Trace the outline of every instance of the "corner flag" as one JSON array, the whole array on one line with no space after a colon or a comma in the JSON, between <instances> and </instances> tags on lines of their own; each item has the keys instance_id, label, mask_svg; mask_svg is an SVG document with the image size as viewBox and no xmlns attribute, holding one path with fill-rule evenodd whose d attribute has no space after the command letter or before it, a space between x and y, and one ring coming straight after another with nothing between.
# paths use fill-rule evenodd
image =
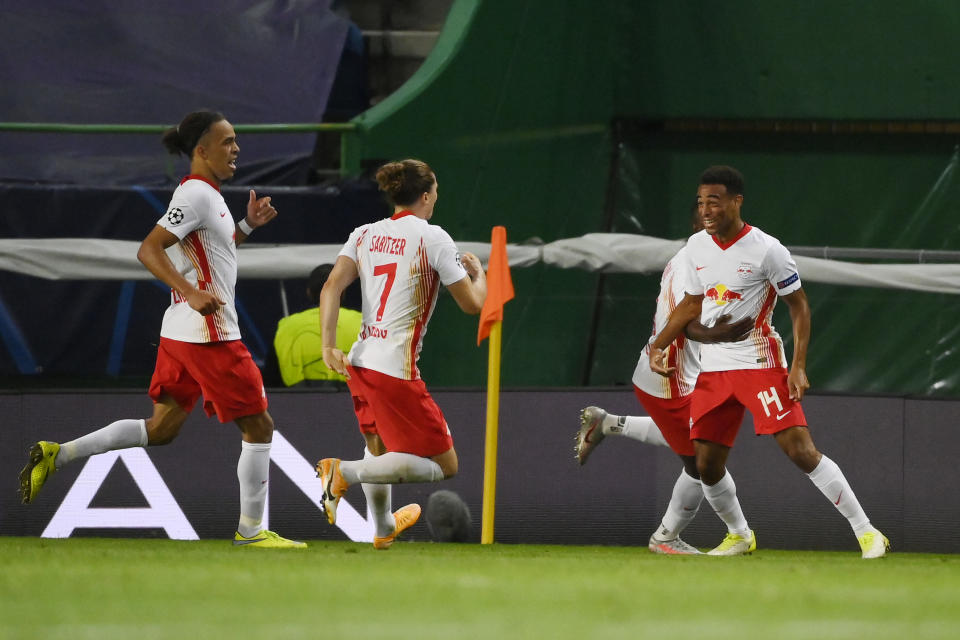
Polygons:
<instances>
[{"instance_id":1,"label":"corner flag","mask_svg":"<svg viewBox=\"0 0 960 640\"><path fill-rule=\"evenodd\" d=\"M510 272L506 248L506 229L502 226L497 226L492 229L491 244L491 253L488 261L487 280L487 296L481 311L477 340L478 345L489 336L491 328L495 323L503 320L503 307L506 302L514 298L514 289Z\"/></svg>"},{"instance_id":2,"label":"corner flag","mask_svg":"<svg viewBox=\"0 0 960 640\"><path fill-rule=\"evenodd\" d=\"M502 331L503 305L515 296L506 251L506 228L498 225L492 229L491 248L487 272L487 296L481 311L477 343L488 337L489 352L484 465L484 480L481 543L490 545L493 541L496 483L501 341Z\"/></svg>"}]
</instances>

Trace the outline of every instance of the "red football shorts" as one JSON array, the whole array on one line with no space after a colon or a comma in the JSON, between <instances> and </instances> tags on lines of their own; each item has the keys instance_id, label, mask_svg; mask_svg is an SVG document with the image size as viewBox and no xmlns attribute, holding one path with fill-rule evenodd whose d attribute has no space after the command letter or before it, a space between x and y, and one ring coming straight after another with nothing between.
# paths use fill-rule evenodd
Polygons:
<instances>
[{"instance_id":1,"label":"red football shorts","mask_svg":"<svg viewBox=\"0 0 960 640\"><path fill-rule=\"evenodd\" d=\"M433 457L453 448L453 440L443 414L427 390L423 380L407 380L390 376L374 370L360 367L348 367L350 377L347 381L353 400L360 430L364 434L378 434L388 451L414 454L423 457Z\"/></svg>"},{"instance_id":2,"label":"red football shorts","mask_svg":"<svg viewBox=\"0 0 960 640\"><path fill-rule=\"evenodd\" d=\"M745 409L749 409L753 417L756 435L773 434L794 426L807 426L801 403L790 400L787 384L787 370L783 368L770 369L700 372L690 405L691 429L691 438L715 442L731 447L736 437L744 416Z\"/></svg>"},{"instance_id":3,"label":"red football shorts","mask_svg":"<svg viewBox=\"0 0 960 640\"><path fill-rule=\"evenodd\" d=\"M648 394L634 386L634 391L639 401L659 429L672 450L679 455L686 456L695 456L694 448L690 433L690 405L692 394L676 398L664 399Z\"/></svg>"},{"instance_id":4,"label":"red football shorts","mask_svg":"<svg viewBox=\"0 0 960 640\"><path fill-rule=\"evenodd\" d=\"M266 410L268 405L260 371L244 344L240 340L206 343L191 343L161 338L155 368L148 393L153 401L157 403L163 394L169 395L189 414L202 393L204 400L204 410L209 417L215 414L221 423L229 422L241 417L258 414Z\"/></svg>"}]
</instances>

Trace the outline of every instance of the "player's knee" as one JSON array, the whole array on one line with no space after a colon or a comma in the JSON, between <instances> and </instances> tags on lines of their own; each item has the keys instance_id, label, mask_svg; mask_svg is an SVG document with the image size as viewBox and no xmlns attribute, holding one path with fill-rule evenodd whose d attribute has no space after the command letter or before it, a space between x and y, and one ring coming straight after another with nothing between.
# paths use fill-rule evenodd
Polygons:
<instances>
[{"instance_id":1,"label":"player's knee","mask_svg":"<svg viewBox=\"0 0 960 640\"><path fill-rule=\"evenodd\" d=\"M364 433L366 447L372 456L380 456L387 452L385 445L379 435L375 434L370 434Z\"/></svg>"},{"instance_id":2,"label":"player's knee","mask_svg":"<svg viewBox=\"0 0 960 640\"><path fill-rule=\"evenodd\" d=\"M810 473L816 468L820 461L821 455L811 442L807 444L800 444L796 446L788 448L786 452L790 459L802 470L806 473Z\"/></svg>"},{"instance_id":3,"label":"player's knee","mask_svg":"<svg viewBox=\"0 0 960 640\"><path fill-rule=\"evenodd\" d=\"M696 458L693 456L680 456L683 463L685 473L692 478L696 480L700 480L700 474L697 467Z\"/></svg>"},{"instance_id":4,"label":"player's knee","mask_svg":"<svg viewBox=\"0 0 960 640\"><path fill-rule=\"evenodd\" d=\"M160 435L156 433L152 434L148 432L148 445L153 447L166 445L172 442L176 438L176 434L164 435Z\"/></svg>"},{"instance_id":5,"label":"player's knee","mask_svg":"<svg viewBox=\"0 0 960 640\"><path fill-rule=\"evenodd\" d=\"M145 427L147 434L147 438L148 446L160 446L168 444L174 440L179 432L180 424L176 424L168 420L150 418L145 420Z\"/></svg>"},{"instance_id":6,"label":"player's knee","mask_svg":"<svg viewBox=\"0 0 960 640\"><path fill-rule=\"evenodd\" d=\"M268 412L262 413L237 419L237 424L246 437L247 442L257 443L271 443L274 429L274 423Z\"/></svg>"},{"instance_id":7,"label":"player's knee","mask_svg":"<svg viewBox=\"0 0 960 640\"><path fill-rule=\"evenodd\" d=\"M813 470L819 463L821 455L815 446L806 429L797 428L789 430L779 437L778 441L785 454L802 470L807 473Z\"/></svg>"},{"instance_id":8,"label":"player's knee","mask_svg":"<svg viewBox=\"0 0 960 640\"><path fill-rule=\"evenodd\" d=\"M453 460L442 465L441 466L444 475L444 479L448 479L454 477L458 472L458 459L453 459Z\"/></svg>"},{"instance_id":9,"label":"player's knee","mask_svg":"<svg viewBox=\"0 0 960 640\"><path fill-rule=\"evenodd\" d=\"M725 473L725 469L723 465L719 464L715 461L705 457L698 457L696 463L696 469L699 475L701 482L707 485L712 486L721 480Z\"/></svg>"},{"instance_id":10,"label":"player's knee","mask_svg":"<svg viewBox=\"0 0 960 640\"><path fill-rule=\"evenodd\" d=\"M431 458L440 468L443 475L443 479L451 478L458 473L458 457L455 450L452 447L444 453L431 457Z\"/></svg>"}]
</instances>

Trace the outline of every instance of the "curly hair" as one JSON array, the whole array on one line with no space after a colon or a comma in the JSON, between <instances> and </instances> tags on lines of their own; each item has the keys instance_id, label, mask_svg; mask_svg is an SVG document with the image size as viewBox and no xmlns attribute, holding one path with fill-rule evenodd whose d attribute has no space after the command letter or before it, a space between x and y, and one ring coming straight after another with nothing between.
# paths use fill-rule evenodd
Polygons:
<instances>
[{"instance_id":1,"label":"curly hair","mask_svg":"<svg viewBox=\"0 0 960 640\"><path fill-rule=\"evenodd\" d=\"M725 185L728 194L735 195L744 195L744 177L741 172L732 167L723 165L710 166L700 175L699 185Z\"/></svg>"}]
</instances>

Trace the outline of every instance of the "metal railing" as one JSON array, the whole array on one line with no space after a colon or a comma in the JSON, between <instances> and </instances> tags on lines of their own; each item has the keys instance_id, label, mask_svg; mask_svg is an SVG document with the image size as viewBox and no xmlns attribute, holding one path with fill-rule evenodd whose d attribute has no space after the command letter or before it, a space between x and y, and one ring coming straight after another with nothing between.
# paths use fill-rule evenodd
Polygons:
<instances>
[{"instance_id":1,"label":"metal railing","mask_svg":"<svg viewBox=\"0 0 960 640\"><path fill-rule=\"evenodd\" d=\"M69 133L92 134L155 134L162 133L177 124L157 125L133 124L88 124L54 123L0 122L0 131L32 133ZM272 133L341 132L351 132L356 130L356 124L348 123L283 123L261 124L235 124L234 128L237 133Z\"/></svg>"}]
</instances>

